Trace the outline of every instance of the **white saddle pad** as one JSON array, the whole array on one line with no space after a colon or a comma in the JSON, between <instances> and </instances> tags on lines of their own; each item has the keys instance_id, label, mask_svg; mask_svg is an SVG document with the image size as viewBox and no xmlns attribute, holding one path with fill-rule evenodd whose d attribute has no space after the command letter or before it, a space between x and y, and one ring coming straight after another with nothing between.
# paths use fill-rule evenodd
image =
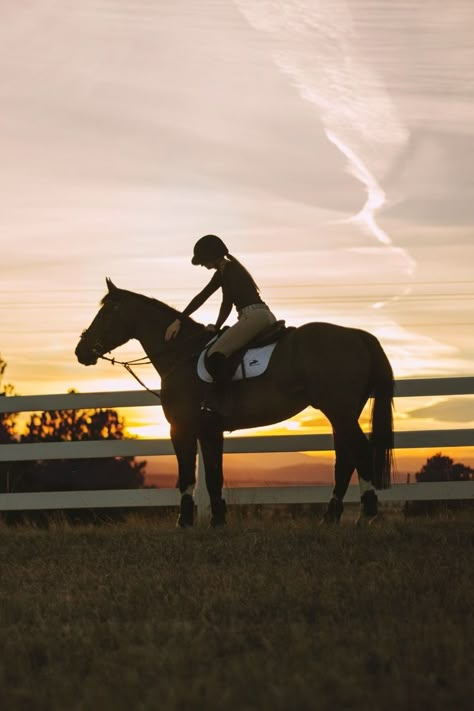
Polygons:
<instances>
[{"instance_id":1,"label":"white saddle pad","mask_svg":"<svg viewBox=\"0 0 474 711\"><path fill-rule=\"evenodd\" d=\"M263 374L267 368L271 356L276 345L276 342L264 346L255 348L251 348L246 351L242 360L236 370L232 380L235 381L259 376ZM200 379L209 383L213 383L213 378L208 372L205 366L205 353L209 344L199 357L197 367L197 372Z\"/></svg>"}]
</instances>

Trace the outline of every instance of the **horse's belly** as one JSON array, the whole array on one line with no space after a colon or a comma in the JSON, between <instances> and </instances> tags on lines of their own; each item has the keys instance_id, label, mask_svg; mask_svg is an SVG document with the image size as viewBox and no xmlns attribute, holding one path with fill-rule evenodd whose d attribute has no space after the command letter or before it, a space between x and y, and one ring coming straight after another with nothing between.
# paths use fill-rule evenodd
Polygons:
<instances>
[{"instance_id":1,"label":"horse's belly","mask_svg":"<svg viewBox=\"0 0 474 711\"><path fill-rule=\"evenodd\" d=\"M275 424L292 417L302 411L308 404L307 399L301 395L291 397L288 395L285 397L265 397L245 399L245 403L236 401L233 408L232 414L224 419L224 429L231 431L238 429L242 429L258 427Z\"/></svg>"}]
</instances>

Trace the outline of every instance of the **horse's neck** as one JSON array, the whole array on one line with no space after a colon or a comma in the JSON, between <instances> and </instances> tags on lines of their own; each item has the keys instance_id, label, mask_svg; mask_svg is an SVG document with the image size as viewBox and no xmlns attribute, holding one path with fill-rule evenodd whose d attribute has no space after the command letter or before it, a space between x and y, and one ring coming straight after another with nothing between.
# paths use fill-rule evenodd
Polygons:
<instances>
[{"instance_id":1,"label":"horse's neck","mask_svg":"<svg viewBox=\"0 0 474 711\"><path fill-rule=\"evenodd\" d=\"M190 320L184 322L178 335L173 341L164 342L164 333L169 323L169 318L165 321L158 319L148 319L146 323L140 324L137 330L137 337L148 357L162 378L180 361L185 360L193 354L199 346L201 340L205 340L205 330L203 326Z\"/></svg>"}]
</instances>

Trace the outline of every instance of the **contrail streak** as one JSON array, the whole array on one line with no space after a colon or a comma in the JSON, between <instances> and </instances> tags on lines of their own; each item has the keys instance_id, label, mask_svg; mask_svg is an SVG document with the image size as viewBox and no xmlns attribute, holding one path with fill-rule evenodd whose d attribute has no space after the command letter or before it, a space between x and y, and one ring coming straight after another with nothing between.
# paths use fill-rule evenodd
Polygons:
<instances>
[{"instance_id":1,"label":"contrail streak","mask_svg":"<svg viewBox=\"0 0 474 711\"><path fill-rule=\"evenodd\" d=\"M365 185L368 197L366 202L359 213L352 217L350 220L360 222L365 225L369 232L374 235L377 240L383 244L388 245L392 245L392 241L388 235L378 226L375 220L375 211L383 206L386 200L384 192L374 177L360 158L331 131L326 129L326 134L328 138L345 156L349 163L349 170L352 175Z\"/></svg>"},{"instance_id":2,"label":"contrail streak","mask_svg":"<svg viewBox=\"0 0 474 711\"><path fill-rule=\"evenodd\" d=\"M386 203L386 196L376 177L386 173L408 138L408 133L398 120L395 108L375 72L363 62L357 51L356 36L349 8L343 0L318 1L314 0L262 0L256 3L251 0L235 0L237 6L252 26L269 37L273 60L280 70L287 76L302 98L317 107L327 137L346 158L349 172L364 185L367 192L367 200L358 213L343 221L358 223L382 245L402 259L403 268L408 277L414 274L416 263L406 250L396 247L390 237L377 223L376 214Z\"/></svg>"}]
</instances>

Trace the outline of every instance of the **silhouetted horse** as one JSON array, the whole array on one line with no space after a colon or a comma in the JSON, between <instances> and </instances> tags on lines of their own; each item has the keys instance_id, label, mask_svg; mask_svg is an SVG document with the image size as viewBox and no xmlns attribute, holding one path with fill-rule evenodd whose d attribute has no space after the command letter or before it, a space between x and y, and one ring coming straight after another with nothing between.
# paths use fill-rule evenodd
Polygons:
<instances>
[{"instance_id":1,"label":"silhouetted horse","mask_svg":"<svg viewBox=\"0 0 474 711\"><path fill-rule=\"evenodd\" d=\"M178 486L182 495L179 526L192 526L193 512L192 488L195 483L197 441L200 441L212 514L211 524L218 525L225 523L225 503L222 498L223 474L222 469L223 431L273 424L293 416L309 405L322 411L332 425L335 450L335 488L324 518L325 522L338 522L343 509L343 502L353 471L357 469L361 490L361 517L369 520L377 514L377 499L374 488L386 488L390 485L393 432L392 422L393 374L390 364L378 340L366 331L323 323L310 323L287 331L277 343L266 372L258 377L231 383L233 408L219 426L201 415L201 404L208 386L197 377L196 366L198 354L210 337L204 326L187 317L182 317L182 330L175 340L165 343L164 336L167 327L180 313L158 300L117 288L107 279L108 292L103 299L101 308L87 330L83 332L75 352L79 362L85 365L95 365L99 357L134 338L138 340L161 377L161 399L164 413L171 426L171 437L177 458L179 471ZM359 426L358 419L370 395L374 397L372 412L372 433L369 441Z\"/></svg>"}]
</instances>

